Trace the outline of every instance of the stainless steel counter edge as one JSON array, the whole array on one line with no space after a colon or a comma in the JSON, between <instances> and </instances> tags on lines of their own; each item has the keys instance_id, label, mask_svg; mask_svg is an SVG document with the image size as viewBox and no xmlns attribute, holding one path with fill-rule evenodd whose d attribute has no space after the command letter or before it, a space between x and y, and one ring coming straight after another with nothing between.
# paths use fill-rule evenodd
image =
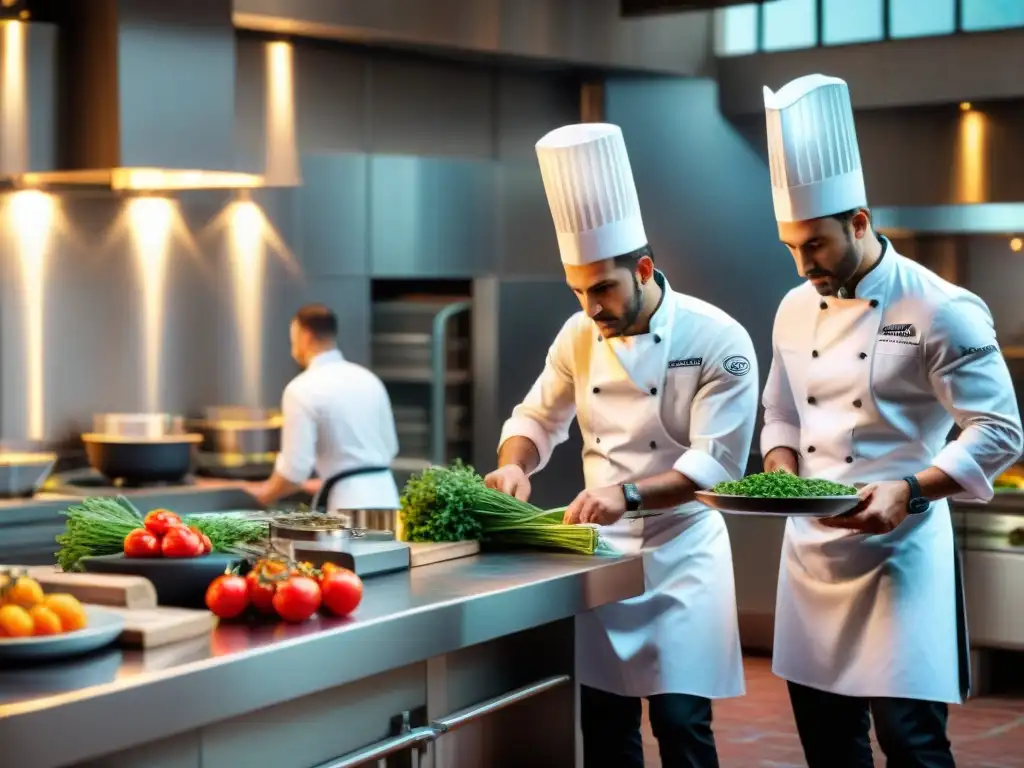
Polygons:
<instances>
[{"instance_id":1,"label":"stainless steel counter edge","mask_svg":"<svg viewBox=\"0 0 1024 768\"><path fill-rule=\"evenodd\" d=\"M363 619L287 628L284 640L271 635L263 646L187 663L157 672L141 671L106 684L0 706L0 738L5 754L32 768L58 768L154 741L220 721L554 621L640 594L644 589L641 557L596 558L528 553L484 554L366 581L364 605L371 608L376 600L408 606L390 613L383 605ZM227 640L252 630L244 626L221 626Z\"/></svg>"}]
</instances>

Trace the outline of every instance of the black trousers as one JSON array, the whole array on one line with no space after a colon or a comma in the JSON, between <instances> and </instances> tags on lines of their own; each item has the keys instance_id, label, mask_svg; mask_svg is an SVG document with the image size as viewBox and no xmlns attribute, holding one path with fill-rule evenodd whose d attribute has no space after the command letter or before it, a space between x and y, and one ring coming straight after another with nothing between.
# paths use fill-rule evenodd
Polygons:
<instances>
[{"instance_id":1,"label":"black trousers","mask_svg":"<svg viewBox=\"0 0 1024 768\"><path fill-rule=\"evenodd\" d=\"M624 697L583 686L581 692L581 714L585 768L645 768L641 735L642 703L640 698ZM663 768L718 768L719 764L711 725L712 719L711 700L683 694L664 694L648 698L651 726L658 743Z\"/></svg>"},{"instance_id":2,"label":"black trousers","mask_svg":"<svg viewBox=\"0 0 1024 768\"><path fill-rule=\"evenodd\" d=\"M833 694L789 682L789 692L798 731L809 768L874 768L869 732L873 719L878 742L887 759L887 768L954 768L955 764L946 732L948 710L946 704L908 699L884 698L855 698Z\"/></svg>"}]
</instances>

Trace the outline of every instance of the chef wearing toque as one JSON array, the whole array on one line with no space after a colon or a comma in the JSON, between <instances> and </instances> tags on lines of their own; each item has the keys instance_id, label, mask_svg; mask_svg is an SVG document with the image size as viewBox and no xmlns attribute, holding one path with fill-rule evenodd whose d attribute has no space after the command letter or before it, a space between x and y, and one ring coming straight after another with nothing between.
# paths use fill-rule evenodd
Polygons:
<instances>
[{"instance_id":1,"label":"chef wearing toque","mask_svg":"<svg viewBox=\"0 0 1024 768\"><path fill-rule=\"evenodd\" d=\"M648 698L651 723L665 766L705 768L719 765L711 724L711 699L743 695L744 688L730 544L722 516L694 501L694 491L743 476L757 412L758 373L752 344L746 331L724 312L698 299L673 291L663 273L655 270L622 133L614 124L584 124L562 127L541 138L536 147L567 282L583 308L564 324L551 346L541 375L502 429L497 470L486 477L488 485L525 500L530 494L530 477L544 467L575 416L581 429L586 487L566 510L566 522L600 524L603 538L623 553L643 553L646 589L642 595L578 617L576 635L585 767L642 768L641 699Z\"/></svg>"},{"instance_id":2,"label":"chef wearing toque","mask_svg":"<svg viewBox=\"0 0 1024 768\"><path fill-rule=\"evenodd\" d=\"M869 737L870 718L889 766L954 766L946 733L947 704L963 701L970 683L959 569L947 498L992 499L994 478L1017 459L1022 449L1022 429L1012 382L1000 351L990 313L983 300L896 253L891 243L872 229L847 83L832 77L812 75L795 79L776 92L765 89L770 176L779 235L806 281L784 297L774 323L773 359L763 398L766 413L761 446L765 467L860 486L861 503L851 516L830 519L790 518L785 531L777 598L773 670L786 681L809 768L873 767ZM955 441L945 441L955 423L963 430Z\"/></svg>"}]
</instances>

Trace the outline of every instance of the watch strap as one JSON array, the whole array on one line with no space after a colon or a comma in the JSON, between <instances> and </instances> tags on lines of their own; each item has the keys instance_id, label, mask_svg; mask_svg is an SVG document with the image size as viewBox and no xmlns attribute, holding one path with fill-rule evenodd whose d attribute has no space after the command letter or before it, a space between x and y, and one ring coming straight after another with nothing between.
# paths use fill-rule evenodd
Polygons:
<instances>
[{"instance_id":1,"label":"watch strap","mask_svg":"<svg viewBox=\"0 0 1024 768\"><path fill-rule=\"evenodd\" d=\"M640 510L642 506L642 497L636 485L632 483L623 483L622 490L626 505L626 512L635 512Z\"/></svg>"},{"instance_id":2,"label":"watch strap","mask_svg":"<svg viewBox=\"0 0 1024 768\"><path fill-rule=\"evenodd\" d=\"M910 488L910 496L908 500L908 512L911 514L919 514L930 508L930 502L925 498L919 481L913 474L902 479L907 483Z\"/></svg>"}]
</instances>

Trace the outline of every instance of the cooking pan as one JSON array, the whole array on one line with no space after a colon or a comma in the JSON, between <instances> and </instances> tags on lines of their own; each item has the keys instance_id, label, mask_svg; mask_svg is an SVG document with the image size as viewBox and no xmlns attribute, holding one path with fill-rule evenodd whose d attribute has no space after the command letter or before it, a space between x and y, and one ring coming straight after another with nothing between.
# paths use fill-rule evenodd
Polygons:
<instances>
[{"instance_id":1,"label":"cooking pan","mask_svg":"<svg viewBox=\"0 0 1024 768\"><path fill-rule=\"evenodd\" d=\"M46 480L52 471L58 458L56 453L42 450L39 444L2 441L0 445L0 498L27 498L35 494Z\"/></svg>"},{"instance_id":2,"label":"cooking pan","mask_svg":"<svg viewBox=\"0 0 1024 768\"><path fill-rule=\"evenodd\" d=\"M172 483L180 481L190 472L196 446L203 440L201 435L184 432L184 417L163 413L107 413L94 415L94 432L82 434L89 465L109 479L129 484Z\"/></svg>"}]
</instances>

